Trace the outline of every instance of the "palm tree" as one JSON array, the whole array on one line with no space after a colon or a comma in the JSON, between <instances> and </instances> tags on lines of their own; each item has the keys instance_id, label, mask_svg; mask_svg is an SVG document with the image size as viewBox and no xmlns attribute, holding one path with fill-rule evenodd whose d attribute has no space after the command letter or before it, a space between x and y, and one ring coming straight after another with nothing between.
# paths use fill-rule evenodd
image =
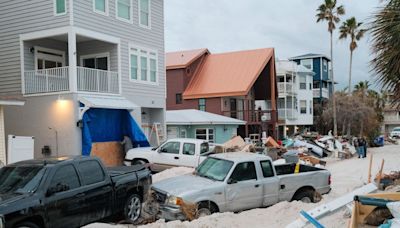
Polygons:
<instances>
[{"instance_id":1,"label":"palm tree","mask_svg":"<svg viewBox=\"0 0 400 228\"><path fill-rule=\"evenodd\" d=\"M331 77L333 82L332 85L333 94L335 94L335 89L333 69L333 31L336 27L336 23L340 23L340 19L339 16L345 14L345 11L343 6L336 6L336 0L325 0L324 4L322 4L318 7L316 16L317 18L317 23L323 21L327 21L328 23L328 30L330 34L330 47L331 69ZM336 99L334 95L332 96L333 106L333 113L334 135L337 136L337 129L336 106Z\"/></svg>"},{"instance_id":2,"label":"palm tree","mask_svg":"<svg viewBox=\"0 0 400 228\"><path fill-rule=\"evenodd\" d=\"M362 24L362 22L357 22L354 16L344 22L343 23L341 27L339 28L340 32L340 36L339 39L345 39L349 36L351 40L350 43L350 55L349 76L349 81L348 90L349 96L351 93L351 85L352 65L353 52L357 47L357 41L359 41L364 35L366 31L366 29L364 29L360 28Z\"/></svg>"},{"instance_id":3,"label":"palm tree","mask_svg":"<svg viewBox=\"0 0 400 228\"><path fill-rule=\"evenodd\" d=\"M388 0L386 5L374 14L374 18L371 24L371 28L373 52L375 57L371 62L373 69L377 74L377 81L382 85L385 90L387 90L393 94L393 102L397 102L400 101L400 79L399 75L400 71L400 49L398 48L400 45L400 35L399 31L400 21L400 0Z\"/></svg>"},{"instance_id":4,"label":"palm tree","mask_svg":"<svg viewBox=\"0 0 400 228\"><path fill-rule=\"evenodd\" d=\"M360 81L357 85L356 83L354 92L358 95L360 96L361 100L362 104L363 102L364 104L365 98L368 94L369 89L370 85L369 81L365 80L366 81ZM360 136L363 136L364 126L364 121L365 120L361 119L360 130Z\"/></svg>"}]
</instances>

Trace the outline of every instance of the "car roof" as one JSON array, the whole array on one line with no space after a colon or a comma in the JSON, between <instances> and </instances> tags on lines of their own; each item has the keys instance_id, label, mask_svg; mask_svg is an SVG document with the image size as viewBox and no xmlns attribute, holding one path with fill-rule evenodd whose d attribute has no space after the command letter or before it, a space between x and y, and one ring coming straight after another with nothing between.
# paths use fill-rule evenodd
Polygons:
<instances>
[{"instance_id":1,"label":"car roof","mask_svg":"<svg viewBox=\"0 0 400 228\"><path fill-rule=\"evenodd\" d=\"M8 165L9 166L38 166L53 165L64 162L78 160L85 160L90 158L91 157L83 156L62 156L60 157L50 157L34 159L26 160L18 162Z\"/></svg>"},{"instance_id":2,"label":"car roof","mask_svg":"<svg viewBox=\"0 0 400 228\"><path fill-rule=\"evenodd\" d=\"M240 162L250 161L257 160L268 160L272 159L270 157L263 154L259 154L248 152L228 152L226 153L221 153L212 155L209 157L213 157L221 159L229 160L237 163Z\"/></svg>"},{"instance_id":3,"label":"car roof","mask_svg":"<svg viewBox=\"0 0 400 228\"><path fill-rule=\"evenodd\" d=\"M194 143L205 143L209 141L200 139L185 138L176 138L172 139L167 140L169 141L185 142Z\"/></svg>"}]
</instances>

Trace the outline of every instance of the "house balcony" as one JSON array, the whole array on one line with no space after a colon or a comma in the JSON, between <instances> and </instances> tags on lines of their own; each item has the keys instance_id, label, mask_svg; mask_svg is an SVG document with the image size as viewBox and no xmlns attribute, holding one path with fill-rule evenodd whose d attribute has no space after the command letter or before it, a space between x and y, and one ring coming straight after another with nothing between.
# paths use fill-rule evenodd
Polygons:
<instances>
[{"instance_id":1,"label":"house balcony","mask_svg":"<svg viewBox=\"0 0 400 228\"><path fill-rule=\"evenodd\" d=\"M288 108L289 109L278 109L278 119L281 120L296 120L297 118L297 111L296 109L292 109Z\"/></svg>"},{"instance_id":2,"label":"house balcony","mask_svg":"<svg viewBox=\"0 0 400 228\"><path fill-rule=\"evenodd\" d=\"M327 88L314 88L313 91L313 98L324 98L329 99L329 92Z\"/></svg>"},{"instance_id":3,"label":"house balcony","mask_svg":"<svg viewBox=\"0 0 400 228\"><path fill-rule=\"evenodd\" d=\"M276 120L276 111L272 110L237 110L235 111L223 111L223 115L229 117L241 120L246 121L248 125L258 125L262 123L263 122L270 123L274 123Z\"/></svg>"},{"instance_id":4,"label":"house balcony","mask_svg":"<svg viewBox=\"0 0 400 228\"><path fill-rule=\"evenodd\" d=\"M76 93L78 92L108 94L120 94L121 80L120 72L121 68L120 39L112 36L75 27L66 27L34 32L20 35L20 44L22 93L27 96L53 93L68 92Z\"/></svg>"},{"instance_id":5,"label":"house balcony","mask_svg":"<svg viewBox=\"0 0 400 228\"><path fill-rule=\"evenodd\" d=\"M284 82L279 82L278 85L278 91L279 95L288 95L297 94L296 84L292 83Z\"/></svg>"},{"instance_id":6,"label":"house balcony","mask_svg":"<svg viewBox=\"0 0 400 228\"><path fill-rule=\"evenodd\" d=\"M65 92L73 92L72 88L76 88L76 91L81 92L87 92L111 94L119 94L119 76L117 72L95 69L77 66L78 67L65 66L67 67L59 67L46 69L26 71L24 73L24 87L25 95L28 95L44 93ZM76 75L72 75L72 72L76 72ZM76 78L76 81L71 79Z\"/></svg>"}]
</instances>

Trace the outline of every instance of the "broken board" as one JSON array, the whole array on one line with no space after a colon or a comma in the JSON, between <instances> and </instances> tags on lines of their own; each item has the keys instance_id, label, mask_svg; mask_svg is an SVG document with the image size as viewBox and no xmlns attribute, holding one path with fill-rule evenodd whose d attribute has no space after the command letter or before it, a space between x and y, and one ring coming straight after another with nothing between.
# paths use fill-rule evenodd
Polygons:
<instances>
[{"instance_id":1,"label":"broken board","mask_svg":"<svg viewBox=\"0 0 400 228\"><path fill-rule=\"evenodd\" d=\"M364 195L373 192L377 190L377 188L374 183L370 183L349 193L334 200L326 204L321 205L309 211L306 212L315 219L318 219L343 207L353 201L355 195ZM308 221L304 219L300 218L301 219L298 219L286 226L286 228L301 228L307 225Z\"/></svg>"},{"instance_id":2,"label":"broken board","mask_svg":"<svg viewBox=\"0 0 400 228\"><path fill-rule=\"evenodd\" d=\"M105 166L109 167L120 166L123 164L124 156L123 150L122 146L120 142L100 142L98 143L93 143L92 145L91 156L95 156L100 158L105 165Z\"/></svg>"}]
</instances>

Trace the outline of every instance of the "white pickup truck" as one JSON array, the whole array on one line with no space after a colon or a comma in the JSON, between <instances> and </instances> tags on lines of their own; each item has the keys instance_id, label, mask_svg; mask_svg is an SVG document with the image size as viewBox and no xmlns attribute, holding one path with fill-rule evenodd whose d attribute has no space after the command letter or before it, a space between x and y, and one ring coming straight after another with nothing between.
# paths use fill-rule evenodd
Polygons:
<instances>
[{"instance_id":1,"label":"white pickup truck","mask_svg":"<svg viewBox=\"0 0 400 228\"><path fill-rule=\"evenodd\" d=\"M166 142L155 148L149 147L135 148L128 151L125 158L125 165L129 166L132 165L150 163L151 165L150 167L152 171L161 171L169 168L178 166L193 167L197 167L210 153L210 146L208 142L204 140L183 138L179 138L167 140Z\"/></svg>"},{"instance_id":2,"label":"white pickup truck","mask_svg":"<svg viewBox=\"0 0 400 228\"><path fill-rule=\"evenodd\" d=\"M160 205L161 211L161 217L167 220L184 220L187 218L180 207L187 203L196 205L197 209L194 217L200 217L217 212L235 212L255 208L269 206L282 201L300 200L304 202L315 202L316 196L315 192L322 194L327 194L330 190L330 172L324 169L304 165L300 165L296 174L296 164L273 165L270 157L264 155L242 152L227 153L211 155L198 166L195 173L166 179L153 184L152 188L154 197Z\"/></svg>"}]
</instances>

